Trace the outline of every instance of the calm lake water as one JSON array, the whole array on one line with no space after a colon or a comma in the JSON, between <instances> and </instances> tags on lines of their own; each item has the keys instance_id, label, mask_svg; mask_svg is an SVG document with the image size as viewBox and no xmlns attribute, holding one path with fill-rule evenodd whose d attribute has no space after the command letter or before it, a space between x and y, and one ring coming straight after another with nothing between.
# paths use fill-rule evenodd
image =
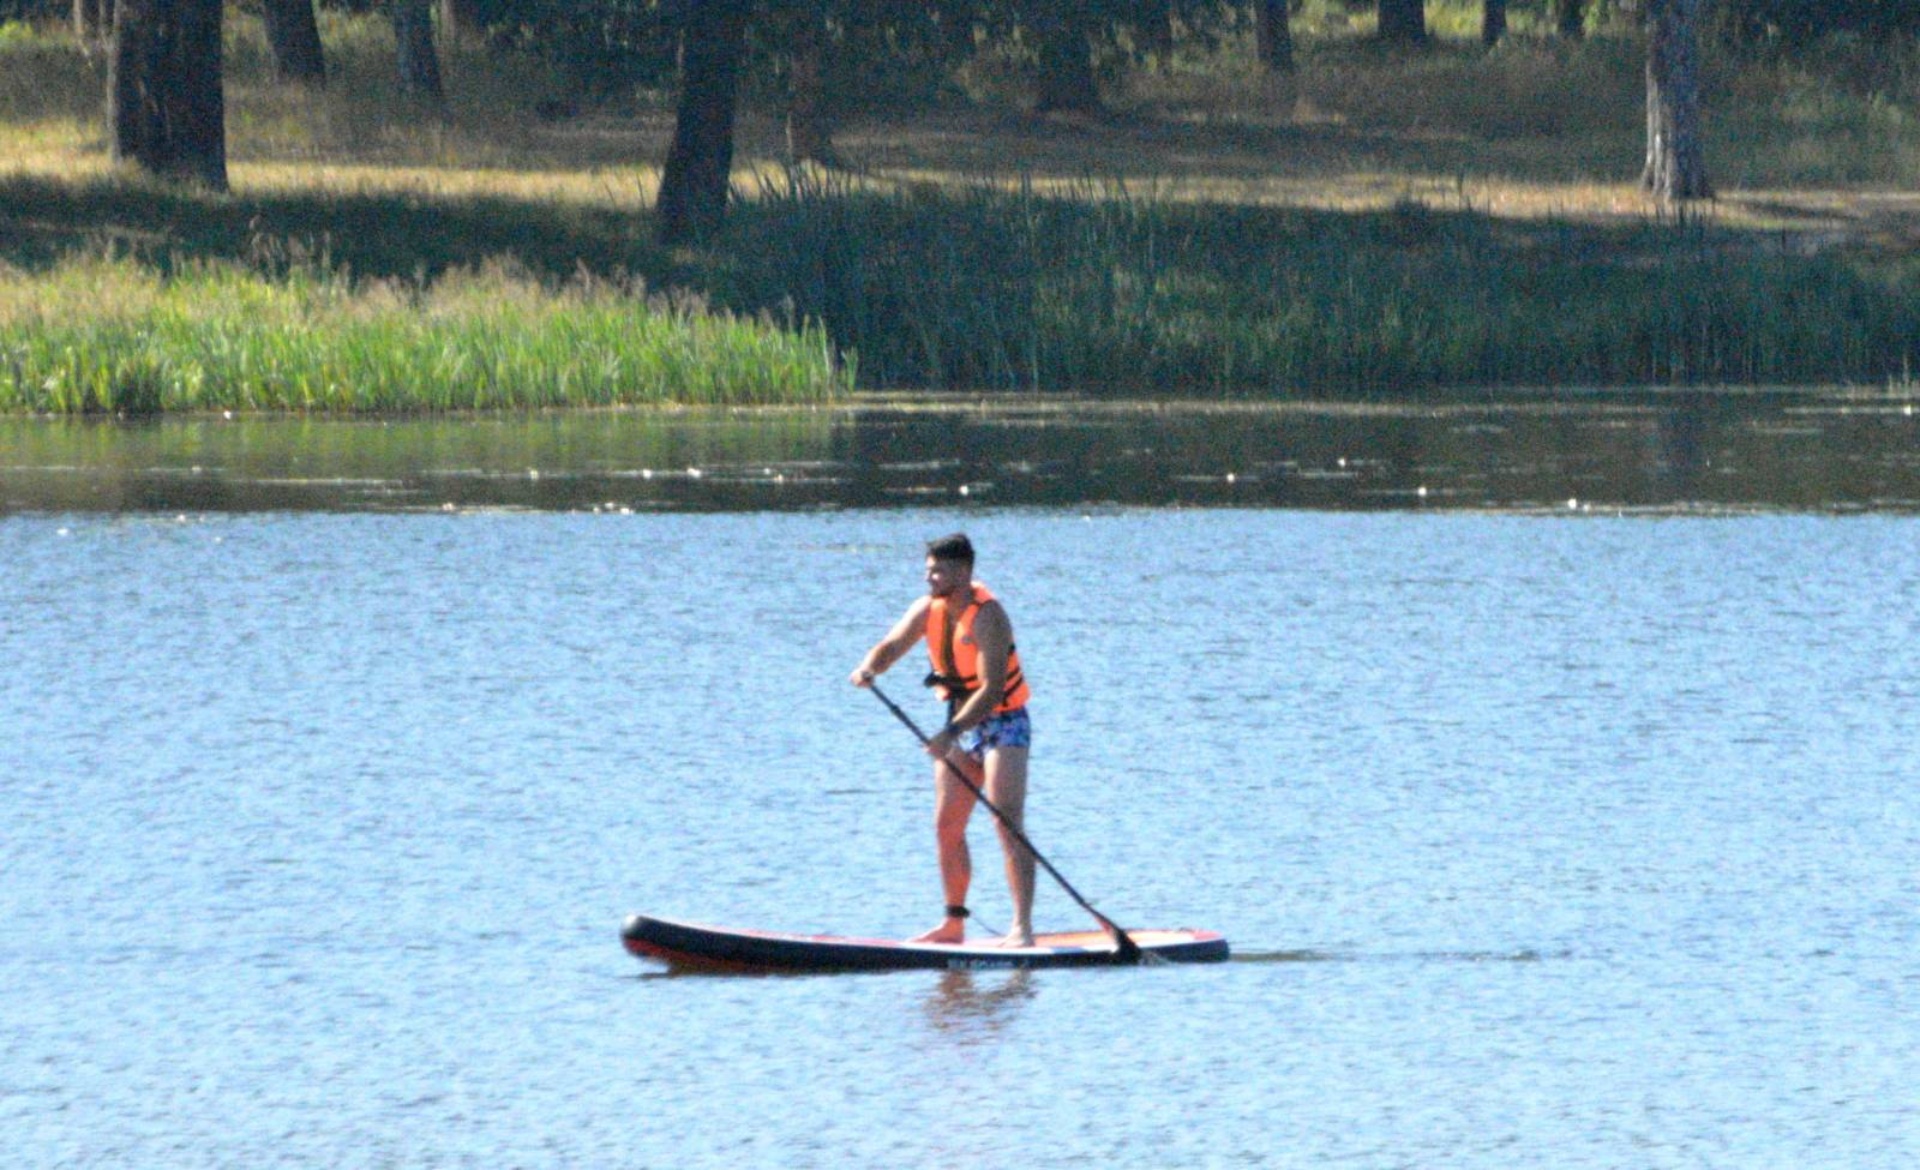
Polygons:
<instances>
[{"instance_id":1,"label":"calm lake water","mask_svg":"<svg viewBox=\"0 0 1920 1170\"><path fill-rule=\"evenodd\" d=\"M467 422L415 431L413 463L354 464L396 428L190 424L132 430L0 423L0 841L0 1112L9 1166L294 1167L859 1166L1894 1167L1920 1158L1920 798L1912 737L1920 715L1920 432L1898 406L1826 401L1810 422L1777 399L1745 420L1719 400L1679 449L1657 404L1539 413L1558 447L1517 414L1420 423L1392 449L1368 414L1328 412L1287 431L1263 414L1225 424L1055 421L1060 446L982 413L961 420L967 453L929 456L916 411L864 434L837 418L681 422ZM769 978L668 977L624 954L616 933L629 911L794 930L904 936L938 916L926 769L903 729L844 676L918 589L921 541L964 525L1013 617L1035 691L1034 841L1095 905L1124 924L1220 928L1237 961L1210 967ZM977 824L975 909L988 926L1005 922L993 843ZM1039 926L1079 928L1086 917L1042 877ZM910 664L889 677L891 693L933 719ZM1345 455L1292 436L1346 428ZM758 482L748 461L799 479Z\"/></svg>"},{"instance_id":2,"label":"calm lake water","mask_svg":"<svg viewBox=\"0 0 1920 1170\"><path fill-rule=\"evenodd\" d=\"M1420 508L1920 511L1920 390L1689 392L1469 398L1415 408L1356 403L1271 406L1142 405L999 398L961 409L917 400L868 399L853 407L813 410L569 413L422 421L220 420L130 424L0 420L0 511L429 510L455 508L752 511L927 505L1076 507L1089 504L1330 509Z\"/></svg>"}]
</instances>

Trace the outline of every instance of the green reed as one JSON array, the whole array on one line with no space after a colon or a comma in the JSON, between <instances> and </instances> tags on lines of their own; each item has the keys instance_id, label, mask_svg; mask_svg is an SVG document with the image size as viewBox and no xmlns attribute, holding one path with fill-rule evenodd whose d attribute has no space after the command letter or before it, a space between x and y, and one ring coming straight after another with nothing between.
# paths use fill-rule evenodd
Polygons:
<instances>
[{"instance_id":1,"label":"green reed","mask_svg":"<svg viewBox=\"0 0 1920 1170\"><path fill-rule=\"evenodd\" d=\"M1888 381L1920 365L1920 268L1891 225L1813 255L1814 231L1668 222L1610 220L1637 158L1638 42L1601 38L1575 49L1518 40L1491 54L1458 47L1403 60L1330 28L1348 8L1312 0L1298 86L1302 106L1327 115L1268 137L1273 90L1190 70L1132 78L1130 87L1207 116L1160 123L1145 97L1138 116L1179 132L1153 136L1006 133L988 157L1039 175L1029 187L992 186L934 150L901 169L938 178L905 185L883 173L793 173L743 192L720 239L700 250L668 251L652 243L646 175L631 164L655 149L625 116L549 126L532 108L548 79L478 49L449 56L467 74L447 108L428 116L391 98L384 24L338 18L328 26L339 82L316 94L266 85L257 33L231 47L233 195L213 197L108 171L99 155L99 76L51 31L0 49L0 153L21 169L0 175L0 409L80 412L199 408L391 411L663 401L813 401L851 386L854 354L863 386L1058 390L1148 396L1417 395L1433 387ZM1911 52L1870 58L1891 80L1856 94L1824 71L1727 63L1722 81L1742 94L1714 118L1724 173L1742 185L1848 180L1900 183L1920 173ZM1085 157L1089 172L1170 175L1153 188L1090 180L1064 190L1044 184ZM1240 129L1283 153L1244 183ZM1487 209L1503 190L1509 204L1539 192L1564 217ZM1770 199L1734 199L1728 217L1756 223ZM697 289L707 302L651 300L638 289ZM1405 186L1399 205L1379 208L1380 184ZM1219 173L1179 160L1218 151ZM1048 156L1062 141L1089 153Z\"/></svg>"},{"instance_id":2,"label":"green reed","mask_svg":"<svg viewBox=\"0 0 1920 1170\"><path fill-rule=\"evenodd\" d=\"M738 211L726 249L736 258L729 300L785 298L799 316L823 321L837 343L860 354L863 377L876 385L1040 387L1100 393L1269 397L1328 390L1371 394L1442 385L1583 385L1880 381L1920 359L1920 282L1911 271L1857 269L1840 257L1798 255L1755 233L1653 221L1619 228L1567 222L1519 223L1408 202L1384 211L1355 213L1184 202L1088 184L1061 197L988 187L875 193L829 178L799 177L769 187Z\"/></svg>"},{"instance_id":3,"label":"green reed","mask_svg":"<svg viewBox=\"0 0 1920 1170\"><path fill-rule=\"evenodd\" d=\"M166 275L124 259L66 262L49 273L0 272L0 410L63 413L247 410L390 413L644 404L787 404L826 401L851 383L817 326L787 328L588 280L550 286L497 264L476 272L454 270L427 284L385 280L353 282L324 270L304 267L272 279L231 265L188 261Z\"/></svg>"},{"instance_id":4,"label":"green reed","mask_svg":"<svg viewBox=\"0 0 1920 1170\"><path fill-rule=\"evenodd\" d=\"M1781 236L1696 223L1515 220L1407 201L1380 211L1334 211L1183 200L1090 182L1063 193L989 187L875 189L846 178L796 174L740 201L711 249L668 255L646 244L644 233L530 202L518 206L522 254L543 267L458 267L459 241L443 231L437 263L397 276L412 221L397 212L383 234L359 223L389 197L159 202L179 253L100 260L37 260L0 274L0 410L65 412L221 409L399 412L635 403L819 402L860 382L874 388L1044 389L1101 395L1266 398L1324 394L1400 396L1440 387L1744 384L1884 381L1920 364L1920 267L1852 249L1804 255ZM120 206L40 198L38 223L70 222L73 242L93 223L129 223ZM425 219L464 229L462 200L444 196ZM556 276L563 258L590 255L607 275ZM641 288L699 287L711 303L644 296ZM268 248L296 226L324 244ZM510 222L505 203L487 201L485 223Z\"/></svg>"}]
</instances>

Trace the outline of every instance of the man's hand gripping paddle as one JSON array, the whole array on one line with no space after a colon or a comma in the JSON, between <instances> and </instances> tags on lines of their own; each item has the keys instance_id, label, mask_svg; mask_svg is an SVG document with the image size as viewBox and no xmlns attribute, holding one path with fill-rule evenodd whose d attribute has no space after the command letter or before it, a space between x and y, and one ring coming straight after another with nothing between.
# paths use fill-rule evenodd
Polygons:
<instances>
[{"instance_id":1,"label":"man's hand gripping paddle","mask_svg":"<svg viewBox=\"0 0 1920 1170\"><path fill-rule=\"evenodd\" d=\"M1133 965L1140 964L1148 958L1138 945L1119 926L1095 909L1033 845L1024 832L1011 821L962 770L943 757L940 762L993 814L1076 903L1093 917L1115 942L1117 962ZM869 680L868 688L903 725L907 727L924 747L931 742L913 720L874 683Z\"/></svg>"}]
</instances>

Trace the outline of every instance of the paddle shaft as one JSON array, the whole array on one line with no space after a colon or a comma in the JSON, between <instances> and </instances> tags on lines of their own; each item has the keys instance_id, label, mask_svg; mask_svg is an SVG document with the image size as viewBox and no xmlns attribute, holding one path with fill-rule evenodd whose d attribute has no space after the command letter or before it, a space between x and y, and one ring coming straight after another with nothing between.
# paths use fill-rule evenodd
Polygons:
<instances>
[{"instance_id":1,"label":"paddle shaft","mask_svg":"<svg viewBox=\"0 0 1920 1170\"><path fill-rule=\"evenodd\" d=\"M1127 962L1139 962L1142 952L1124 930L1090 904L1056 868L1037 850L1022 829L1009 818L964 771L943 756L939 762L968 789L982 805L986 807L1076 903L1093 917L1114 938L1119 955ZM874 682L868 681L868 688L887 708L925 747L931 741L908 714L888 697Z\"/></svg>"}]
</instances>

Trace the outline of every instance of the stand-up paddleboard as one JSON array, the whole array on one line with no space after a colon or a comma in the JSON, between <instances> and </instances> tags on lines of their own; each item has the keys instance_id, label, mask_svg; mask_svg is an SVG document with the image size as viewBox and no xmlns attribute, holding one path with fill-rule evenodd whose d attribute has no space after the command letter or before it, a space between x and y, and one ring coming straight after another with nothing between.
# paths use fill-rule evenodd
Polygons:
<instances>
[{"instance_id":1,"label":"stand-up paddleboard","mask_svg":"<svg viewBox=\"0 0 1920 1170\"><path fill-rule=\"evenodd\" d=\"M984 969L1107 966L1120 964L1113 938L1101 931L1038 934L1033 947L1009 948L983 943L937 944L734 929L635 914L627 919L622 932L624 947L636 956L663 961L674 969L734 972L822 972L921 969ZM1147 962L1218 962L1229 958L1229 944L1219 932L1185 929L1127 931Z\"/></svg>"}]
</instances>

